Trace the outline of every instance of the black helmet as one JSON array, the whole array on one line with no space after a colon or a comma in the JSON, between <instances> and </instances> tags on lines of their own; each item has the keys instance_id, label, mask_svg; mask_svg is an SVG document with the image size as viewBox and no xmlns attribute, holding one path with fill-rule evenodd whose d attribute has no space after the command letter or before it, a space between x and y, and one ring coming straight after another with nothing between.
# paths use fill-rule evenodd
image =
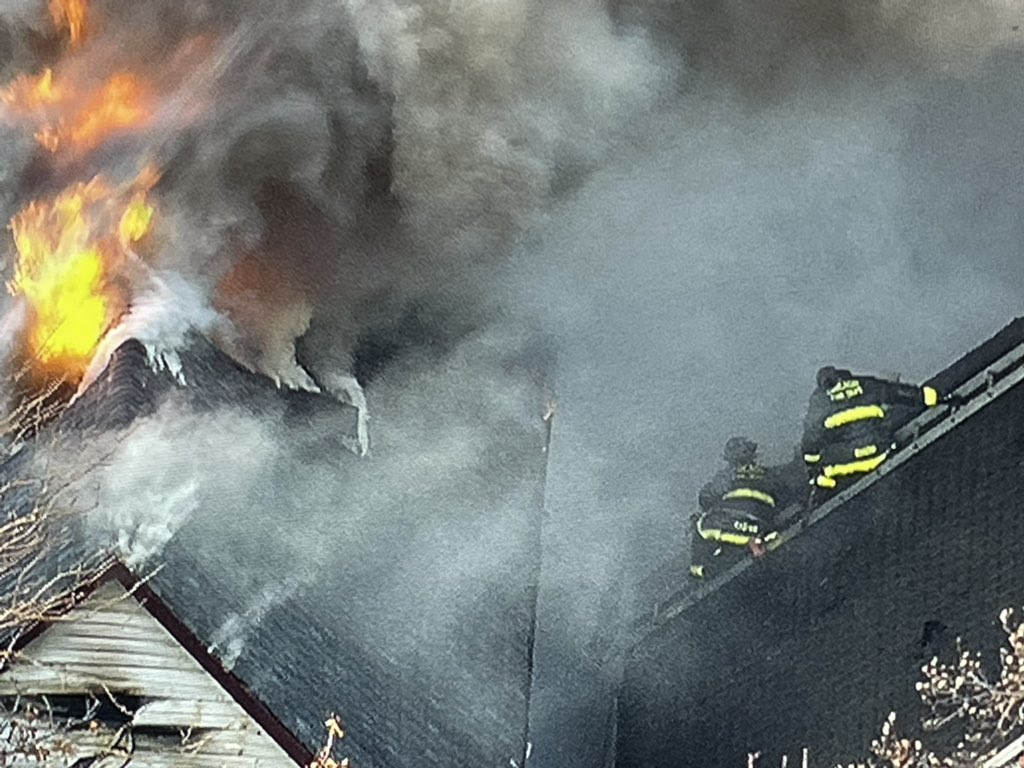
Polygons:
<instances>
[{"instance_id":1,"label":"black helmet","mask_svg":"<svg viewBox=\"0 0 1024 768\"><path fill-rule=\"evenodd\" d=\"M757 448L757 444L746 437L732 437L726 442L723 454L723 458L730 464L737 465L753 462L756 456Z\"/></svg>"},{"instance_id":2,"label":"black helmet","mask_svg":"<svg viewBox=\"0 0 1024 768\"><path fill-rule=\"evenodd\" d=\"M838 369L833 366L823 366L817 373L816 377L817 387L828 390L840 382L844 378L851 378L853 374L849 371L844 369Z\"/></svg>"}]
</instances>

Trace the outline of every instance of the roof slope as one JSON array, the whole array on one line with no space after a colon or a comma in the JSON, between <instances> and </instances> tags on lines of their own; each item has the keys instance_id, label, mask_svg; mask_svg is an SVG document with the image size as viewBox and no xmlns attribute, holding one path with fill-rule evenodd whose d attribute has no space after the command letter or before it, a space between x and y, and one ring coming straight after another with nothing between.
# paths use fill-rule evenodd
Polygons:
<instances>
[{"instance_id":1,"label":"roof slope","mask_svg":"<svg viewBox=\"0 0 1024 768\"><path fill-rule=\"evenodd\" d=\"M620 704L618 763L623 766L733 766L742 763L748 751L764 750L766 764L778 763L779 753L810 749L811 762L844 762L865 752L890 709L902 714L904 727L921 713L914 688L922 662L937 652L947 652L956 634L989 649L1002 638L995 621L1001 608L1024 603L1024 584L1017 575L1024 560L1024 539L1006 532L1015 530L1020 488L1024 485L1024 387L1018 386L1023 362L1013 349L1021 340L1021 322L1016 322L934 379L962 383L975 399L952 419L928 423L894 465L814 515L814 524L799 532L763 561L745 564L698 594L669 601L628 657Z\"/></svg>"},{"instance_id":2,"label":"roof slope","mask_svg":"<svg viewBox=\"0 0 1024 768\"><path fill-rule=\"evenodd\" d=\"M324 717L338 711L346 725L345 750L361 768L414 766L503 765L523 754L533 600L533 562L542 498L544 432L539 417L535 428L503 423L497 439L473 456L452 488L429 494L420 491L413 478L392 478L409 502L379 518L366 517L341 498L308 494L301 503L286 496L266 497L238 512L239 499L224 497L188 519L163 550L150 585L174 614L311 750L322 742ZM153 373L141 345L131 341L116 352L107 370L50 431L60 443L72 444L87 432L124 426L155 411L163 396L173 396L202 412L226 403L260 414L272 411L290 426L317 425L317 453L332 457L333 485L360 484L374 467L345 451L345 439L355 434L355 410L322 396L280 391L199 341L182 359L188 385L180 388L167 372ZM23 475L30 463L31 445L0 470L11 476ZM322 527L335 522L347 532L336 552L321 552L325 542L340 539ZM3 501L8 510L32 499L28 492ZM439 540L449 553L445 563L430 559ZM270 478L292 471L283 465L265 468ZM300 548L281 548L280 541L293 538L309 549ZM490 543L489 551L476 552L469 538ZM459 574L462 567L485 575L471 579ZM304 507L310 500L329 509Z\"/></svg>"},{"instance_id":3,"label":"roof slope","mask_svg":"<svg viewBox=\"0 0 1024 768\"><path fill-rule=\"evenodd\" d=\"M305 391L275 388L266 378L244 368L219 351L198 335L190 337L188 349L181 355L183 386L170 371L151 364L145 347L133 338L116 349L103 373L62 416L55 428L61 432L108 429L125 426L138 418L152 413L163 398L173 391L193 408L207 411L228 403L258 413L274 407L283 408L289 418L315 417L322 419L328 416L334 419L339 435L355 438L357 409L329 398Z\"/></svg>"}]
</instances>

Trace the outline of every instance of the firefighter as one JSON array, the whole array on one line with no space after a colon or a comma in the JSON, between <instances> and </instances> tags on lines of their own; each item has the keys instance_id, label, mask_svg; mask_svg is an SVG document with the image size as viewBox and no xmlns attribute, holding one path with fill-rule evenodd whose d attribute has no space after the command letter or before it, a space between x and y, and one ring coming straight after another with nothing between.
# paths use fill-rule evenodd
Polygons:
<instances>
[{"instance_id":1,"label":"firefighter","mask_svg":"<svg viewBox=\"0 0 1024 768\"><path fill-rule=\"evenodd\" d=\"M698 498L699 512L693 519L695 529L692 541L691 576L704 579L721 572L750 554L760 555L777 537L774 526L777 515L792 498L792 485L778 468L762 466L757 457L757 444L745 437L733 437L727 441L723 455L726 465L700 491Z\"/></svg>"},{"instance_id":2,"label":"firefighter","mask_svg":"<svg viewBox=\"0 0 1024 768\"><path fill-rule=\"evenodd\" d=\"M867 376L855 375L848 370L827 366L818 371L816 388L811 397L805 422L802 448L816 504L881 466L895 449L894 439L896 430L928 408L960 400L953 398L942 398L934 387L913 385Z\"/></svg>"}]
</instances>

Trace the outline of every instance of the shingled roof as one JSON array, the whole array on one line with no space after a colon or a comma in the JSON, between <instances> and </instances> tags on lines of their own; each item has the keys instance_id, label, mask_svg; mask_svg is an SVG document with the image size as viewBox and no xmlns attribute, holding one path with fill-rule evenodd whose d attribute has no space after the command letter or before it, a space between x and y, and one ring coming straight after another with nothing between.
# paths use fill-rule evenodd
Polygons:
<instances>
[{"instance_id":1,"label":"shingled roof","mask_svg":"<svg viewBox=\"0 0 1024 768\"><path fill-rule=\"evenodd\" d=\"M1018 576L1024 561L1024 539L1018 536L1019 492L1024 482L1024 325L1019 319L931 380L945 391L955 390L969 398L968 404L951 414L944 408L920 417L901 433L902 451L880 472L864 480L813 513L807 526L790 530L782 547L761 561L746 561L703 588L661 600L637 629L637 641L627 656L619 704L617 766L728 766L743 765L749 752L762 751L766 765L778 764L782 753L797 756L808 747L812 764L839 764L864 755L890 709L897 711L910 731L921 712L914 687L923 661L938 653L949 653L956 635L991 653L1001 639L996 620L1001 608L1024 604L1024 582Z\"/></svg>"},{"instance_id":2,"label":"shingled roof","mask_svg":"<svg viewBox=\"0 0 1024 768\"><path fill-rule=\"evenodd\" d=\"M544 470L543 429L539 419L536 431L504 426L502 455L480 456L480 466L467 468L467 483L478 484L494 499L519 495L528 509L513 524L519 527L502 552L491 553L498 565L487 580L466 585L442 644L423 642L415 660L376 639L390 631L416 637L418 616L407 616L383 603L388 593L360 567L360 559L392 564L410 556L422 518L428 516L458 548L467 527L486 525L486 509L465 510L438 498L397 511L388 520L366 521L374 533L350 546L359 557L333 559L331 571L289 583L289 563L269 554L268 541L280 535L281 509L255 508L228 533L210 531L211 517L187 521L150 566L162 566L147 584L162 605L258 701L309 751L322 744L324 717L338 711L346 725L345 750L360 768L416 766L505 765L524 754L534 596L535 525L539 525ZM187 385L182 388L167 371L154 372L141 345L131 341L117 350L103 376L44 434L67 443L88 432L121 427L152 413L169 392L199 411L227 403L258 413L272 408L290 423L329 420L335 437L318 447L335 458L340 477L358 477L361 460L345 450L346 440L355 435L356 415L353 408L309 393L280 391L199 340L182 359ZM389 576L391 589L430 590L430 574L397 568ZM24 475L33 449L30 444L0 469L7 478ZM8 515L32 503L32 487L3 499ZM225 639L225 628L238 621L236 637ZM302 509L290 509L286 520L301 521ZM235 536L231 553L224 550L225 535ZM383 626L370 626L377 611ZM429 672L422 656L432 656Z\"/></svg>"}]
</instances>

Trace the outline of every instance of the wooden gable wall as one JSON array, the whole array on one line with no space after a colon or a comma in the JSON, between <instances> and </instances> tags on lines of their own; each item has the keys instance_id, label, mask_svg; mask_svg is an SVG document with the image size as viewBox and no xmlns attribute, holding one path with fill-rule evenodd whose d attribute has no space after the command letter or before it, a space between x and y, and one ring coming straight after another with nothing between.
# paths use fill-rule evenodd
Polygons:
<instances>
[{"instance_id":1,"label":"wooden gable wall","mask_svg":"<svg viewBox=\"0 0 1024 768\"><path fill-rule=\"evenodd\" d=\"M17 696L23 713L26 699L46 707L51 699L66 703L80 696L84 706L89 700L114 708L124 722L99 721L63 733L71 748L68 755L55 754L39 765L66 766L115 746L118 753L89 764L96 768L127 766L134 768L292 768L297 764L137 600L113 580L99 587L80 607L36 637L0 677L0 697L11 707ZM10 737L17 722L0 729L0 754Z\"/></svg>"}]
</instances>

